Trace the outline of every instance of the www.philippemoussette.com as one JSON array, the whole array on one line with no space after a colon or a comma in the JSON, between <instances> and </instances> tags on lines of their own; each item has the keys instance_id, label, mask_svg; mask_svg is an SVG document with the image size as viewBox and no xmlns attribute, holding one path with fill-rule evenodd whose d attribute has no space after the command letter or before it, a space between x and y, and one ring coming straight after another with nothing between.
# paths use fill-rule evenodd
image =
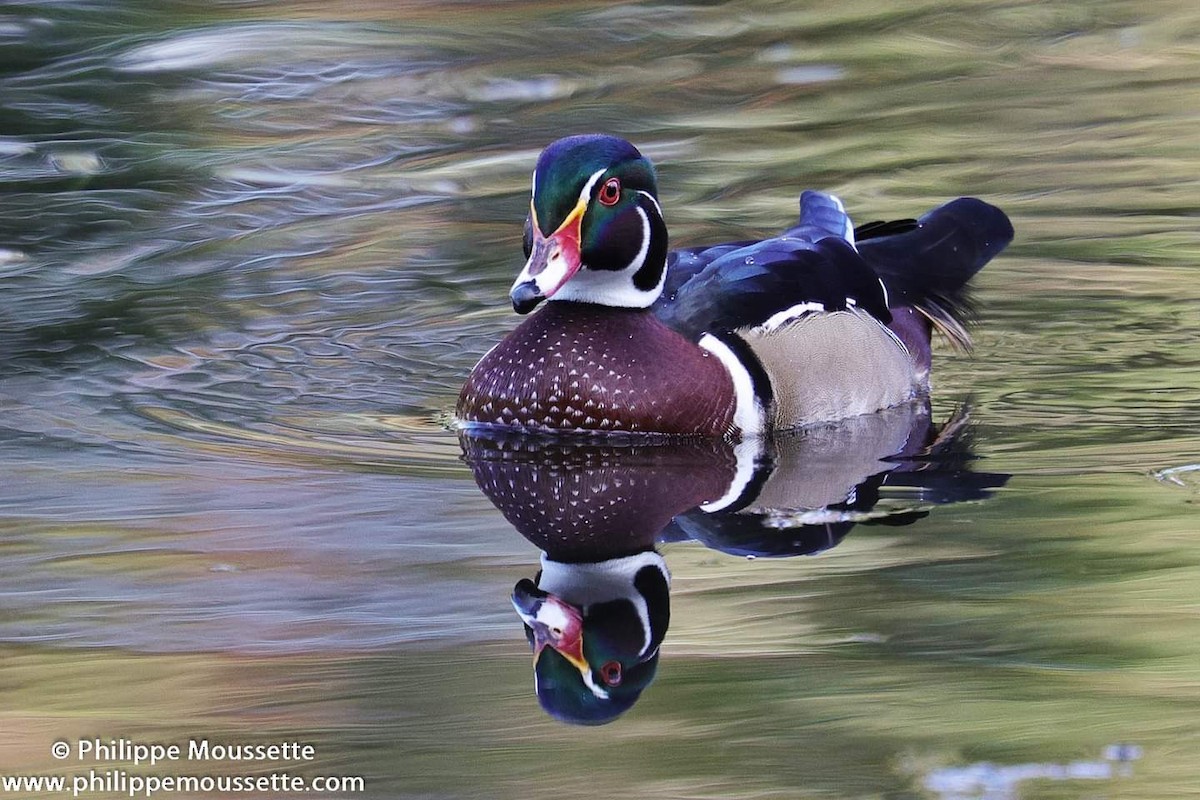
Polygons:
<instances>
[{"instance_id":1,"label":"www.philippemoussette.com","mask_svg":"<svg viewBox=\"0 0 1200 800\"><path fill-rule=\"evenodd\" d=\"M52 758L71 766L78 765L82 769L74 774L32 775L0 775L0 794L60 793L78 797L94 794L119 794L132 798L171 793L219 793L223 794L268 793L360 793L366 789L362 776L303 776L290 773L283 768L302 768L317 759L314 745L297 742L248 743L221 743L200 737L181 743L146 743L128 739L79 739L73 743L65 740L55 741L50 747ZM200 766L225 768L218 773L202 775L189 773ZM246 774L223 774L231 764L247 767ZM180 774L163 774L177 764L180 768Z\"/></svg>"}]
</instances>

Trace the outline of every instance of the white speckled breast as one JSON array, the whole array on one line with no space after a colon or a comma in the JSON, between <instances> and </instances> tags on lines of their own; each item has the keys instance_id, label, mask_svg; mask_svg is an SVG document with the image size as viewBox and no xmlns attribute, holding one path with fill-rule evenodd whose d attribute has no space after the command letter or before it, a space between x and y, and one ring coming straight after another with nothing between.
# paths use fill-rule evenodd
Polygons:
<instances>
[{"instance_id":1,"label":"white speckled breast","mask_svg":"<svg viewBox=\"0 0 1200 800\"><path fill-rule=\"evenodd\" d=\"M477 364L461 391L456 413L462 421L541 430L723 435L731 430L735 395L729 374L714 356L667 327L647 310L615 308L555 300L527 319Z\"/></svg>"}]
</instances>

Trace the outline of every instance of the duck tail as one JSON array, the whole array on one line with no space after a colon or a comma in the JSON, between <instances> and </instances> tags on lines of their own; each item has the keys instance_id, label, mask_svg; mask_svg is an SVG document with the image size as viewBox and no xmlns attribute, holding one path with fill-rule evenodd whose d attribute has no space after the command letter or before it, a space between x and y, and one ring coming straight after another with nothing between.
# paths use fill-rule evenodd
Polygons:
<instances>
[{"instance_id":1,"label":"duck tail","mask_svg":"<svg viewBox=\"0 0 1200 800\"><path fill-rule=\"evenodd\" d=\"M971 343L968 327L975 317L975 308L968 289L969 280L989 261L1006 247L1013 237L1012 225L1002 210L975 198L959 198L932 211L915 221L907 220L894 223L869 223L856 230L859 252L879 276L888 290L890 307L913 307L956 347L969 351Z\"/></svg>"}]
</instances>

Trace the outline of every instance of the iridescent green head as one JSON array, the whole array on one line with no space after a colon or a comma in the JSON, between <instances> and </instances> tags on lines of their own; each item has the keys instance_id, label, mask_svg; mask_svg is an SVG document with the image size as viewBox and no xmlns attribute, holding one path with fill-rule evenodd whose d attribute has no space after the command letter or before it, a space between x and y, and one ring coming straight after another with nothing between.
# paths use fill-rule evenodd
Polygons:
<instances>
[{"instance_id":1,"label":"iridescent green head","mask_svg":"<svg viewBox=\"0 0 1200 800\"><path fill-rule=\"evenodd\" d=\"M654 166L628 141L607 135L582 135L560 139L543 150L533 174L530 214L526 222L524 246L528 260L510 292L517 313L527 313L544 299L569 300L624 307L648 307L659 297L665 274L667 234L658 202Z\"/></svg>"},{"instance_id":2,"label":"iridescent green head","mask_svg":"<svg viewBox=\"0 0 1200 800\"><path fill-rule=\"evenodd\" d=\"M534 654L535 685L540 704L551 716L566 722L591 725L608 723L632 707L656 675L660 649L670 621L669 577L663 557L653 550L592 563L557 562L544 555L537 583L524 578L515 585L511 602L522 620Z\"/></svg>"}]
</instances>

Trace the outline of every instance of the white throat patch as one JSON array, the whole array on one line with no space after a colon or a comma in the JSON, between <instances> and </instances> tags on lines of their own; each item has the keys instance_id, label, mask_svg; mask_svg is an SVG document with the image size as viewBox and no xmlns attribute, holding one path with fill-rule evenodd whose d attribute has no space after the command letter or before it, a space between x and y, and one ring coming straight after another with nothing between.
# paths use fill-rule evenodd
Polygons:
<instances>
[{"instance_id":1,"label":"white throat patch","mask_svg":"<svg viewBox=\"0 0 1200 800\"><path fill-rule=\"evenodd\" d=\"M645 601L634 586L634 578L643 567L650 566L660 570L669 582L669 574L664 558L654 550L594 564L569 564L551 560L544 553L541 560L542 574L538 587L572 603L585 606L617 599L627 599L633 601L647 637L641 649L641 655L645 655L651 643L649 612Z\"/></svg>"},{"instance_id":2,"label":"white throat patch","mask_svg":"<svg viewBox=\"0 0 1200 800\"><path fill-rule=\"evenodd\" d=\"M650 247L651 225L645 210L638 206L637 211L642 221L642 238L641 247L631 263L621 270L590 270L586 263L549 300L566 300L629 308L647 308L657 300L665 283L666 269L662 270L658 283L650 290L638 289L633 282L633 277L644 265Z\"/></svg>"}]
</instances>

